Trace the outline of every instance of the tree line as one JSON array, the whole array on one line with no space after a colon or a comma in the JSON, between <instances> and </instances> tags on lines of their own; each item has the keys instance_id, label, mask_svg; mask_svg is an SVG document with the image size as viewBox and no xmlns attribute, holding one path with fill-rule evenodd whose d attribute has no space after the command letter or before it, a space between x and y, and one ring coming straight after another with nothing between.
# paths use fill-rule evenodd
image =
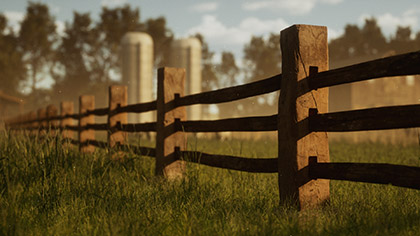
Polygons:
<instances>
[{"instance_id":1,"label":"tree line","mask_svg":"<svg viewBox=\"0 0 420 236\"><path fill-rule=\"evenodd\" d=\"M54 17L46 4L29 2L18 32L13 31L4 14L0 14L0 89L12 95L23 96L35 106L44 105L54 99L74 99L76 90L78 94L95 93L99 91L105 91L115 77L120 74L119 61L120 40L125 33L130 31L147 32L154 40L155 67L164 66L169 58L170 46L174 36L164 17L150 18L143 21L140 16L140 9L128 5L112 8L102 7L98 21L94 21L89 13L74 12L72 22L65 22L64 34L58 34ZM214 63L214 53L209 47L203 36L199 34L195 35L202 43L202 58L203 90L208 90L235 85L239 76L243 82L250 82L277 74L281 71L280 38L279 33L272 33L268 37L253 36L243 49L242 67L239 67L233 53L225 51L221 53L220 63ZM346 26L343 35L329 42L330 61L342 61L367 57L371 59L392 52L397 54L420 49L420 31L414 37L411 28L399 26L392 37L385 37L375 19L371 18L366 20L362 27L350 24ZM235 105L237 109L223 105L218 107L228 116L246 112L259 113L274 110L272 98L267 96L260 98L249 99L249 103L258 103L258 106L244 106L239 103ZM47 77L52 78L54 82L52 89L46 89L39 85ZM26 88L29 92L22 95L22 88Z\"/></svg>"}]
</instances>

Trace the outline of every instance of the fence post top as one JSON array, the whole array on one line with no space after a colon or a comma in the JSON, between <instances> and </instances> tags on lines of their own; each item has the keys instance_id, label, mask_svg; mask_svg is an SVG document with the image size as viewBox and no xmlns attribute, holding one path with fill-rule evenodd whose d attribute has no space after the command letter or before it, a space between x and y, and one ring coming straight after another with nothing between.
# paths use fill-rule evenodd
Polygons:
<instances>
[{"instance_id":1,"label":"fence post top","mask_svg":"<svg viewBox=\"0 0 420 236\"><path fill-rule=\"evenodd\" d=\"M181 70L185 71L185 68L170 67L161 67L157 69L159 70L157 71L175 70Z\"/></svg>"},{"instance_id":2,"label":"fence post top","mask_svg":"<svg viewBox=\"0 0 420 236\"><path fill-rule=\"evenodd\" d=\"M80 94L79 99L81 102L84 101L90 101L94 99L94 95L81 95Z\"/></svg>"},{"instance_id":3,"label":"fence post top","mask_svg":"<svg viewBox=\"0 0 420 236\"><path fill-rule=\"evenodd\" d=\"M128 87L124 85L112 85L108 87L110 88L108 89L113 90L118 90L123 89Z\"/></svg>"},{"instance_id":4,"label":"fence post top","mask_svg":"<svg viewBox=\"0 0 420 236\"><path fill-rule=\"evenodd\" d=\"M325 26L316 25L300 24L296 24L292 25L280 31L282 32L292 30L296 30L312 28L323 28L327 29L327 27Z\"/></svg>"}]
</instances>

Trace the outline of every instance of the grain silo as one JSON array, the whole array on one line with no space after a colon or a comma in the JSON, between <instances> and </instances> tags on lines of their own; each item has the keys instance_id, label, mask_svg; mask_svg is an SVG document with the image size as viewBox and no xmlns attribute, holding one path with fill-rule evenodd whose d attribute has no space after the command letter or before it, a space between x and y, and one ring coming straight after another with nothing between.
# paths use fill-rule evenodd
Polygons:
<instances>
[{"instance_id":1,"label":"grain silo","mask_svg":"<svg viewBox=\"0 0 420 236\"><path fill-rule=\"evenodd\" d=\"M153 41L150 35L140 32L127 32L121 40L121 46L122 78L123 84L128 86L128 104L143 103L153 101L153 67L154 63L153 58ZM145 122L149 122L154 120L154 116L153 112L147 112L139 115L131 113L129 113L128 120L130 123Z\"/></svg>"},{"instance_id":2,"label":"grain silo","mask_svg":"<svg viewBox=\"0 0 420 236\"><path fill-rule=\"evenodd\" d=\"M201 84L202 80L201 75L201 49L202 51L201 42L196 38L188 38L182 39L174 40L171 46L171 56L170 65L174 67L185 68L186 70L186 88L185 95L200 93L202 90ZM200 105L193 106L189 106L187 109L187 114L188 120L200 120L202 114Z\"/></svg>"}]
</instances>

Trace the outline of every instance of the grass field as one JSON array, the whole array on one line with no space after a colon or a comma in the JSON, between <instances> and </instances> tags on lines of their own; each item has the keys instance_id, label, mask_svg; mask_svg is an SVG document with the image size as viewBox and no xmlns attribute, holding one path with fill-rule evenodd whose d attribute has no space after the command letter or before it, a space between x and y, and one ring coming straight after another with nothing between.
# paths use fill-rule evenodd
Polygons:
<instances>
[{"instance_id":1,"label":"grass field","mask_svg":"<svg viewBox=\"0 0 420 236\"><path fill-rule=\"evenodd\" d=\"M54 138L34 141L22 136L16 137L3 132L0 136L0 235L420 235L420 191L384 185L331 181L331 201L321 209L300 212L290 206L279 206L277 174L252 174L207 167L188 163L187 178L183 181L169 183L154 176L154 159L128 154L125 161L112 161L110 151L100 150L92 155L82 155L73 149L54 142ZM420 150L418 146L404 147L374 144L363 144L331 143L330 147L331 161L376 162L395 163L420 167ZM238 141L194 140L189 143L189 149L249 157L277 157L277 144L273 141Z\"/></svg>"}]
</instances>

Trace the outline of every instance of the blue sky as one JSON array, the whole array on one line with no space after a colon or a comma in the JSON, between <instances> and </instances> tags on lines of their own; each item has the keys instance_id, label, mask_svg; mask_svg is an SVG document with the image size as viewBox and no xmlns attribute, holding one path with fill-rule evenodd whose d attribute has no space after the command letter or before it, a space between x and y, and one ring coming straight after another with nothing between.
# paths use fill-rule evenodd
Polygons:
<instances>
[{"instance_id":1,"label":"blue sky","mask_svg":"<svg viewBox=\"0 0 420 236\"><path fill-rule=\"evenodd\" d=\"M102 6L114 7L129 4L134 7L139 7L142 20L152 17L164 16L177 37L184 37L199 32L204 35L209 44L211 50L215 51L217 56L223 50L233 51L240 58L244 43L249 42L251 35L267 35L271 32L278 32L291 24L310 24L328 26L330 39L339 36L347 23L362 25L366 17L372 16L376 17L386 36L392 35L398 25L411 26L414 32L420 31L420 0L381 0L280 0L231 0L227 1L189 0L43 0L39 2L46 3L50 8L52 14L56 16L57 26L61 32L64 28L64 22L72 20L73 11L84 12L90 12L93 18L97 19ZM6 15L17 30L17 24L23 17L27 4L27 0L0 0L0 11Z\"/></svg>"}]
</instances>

